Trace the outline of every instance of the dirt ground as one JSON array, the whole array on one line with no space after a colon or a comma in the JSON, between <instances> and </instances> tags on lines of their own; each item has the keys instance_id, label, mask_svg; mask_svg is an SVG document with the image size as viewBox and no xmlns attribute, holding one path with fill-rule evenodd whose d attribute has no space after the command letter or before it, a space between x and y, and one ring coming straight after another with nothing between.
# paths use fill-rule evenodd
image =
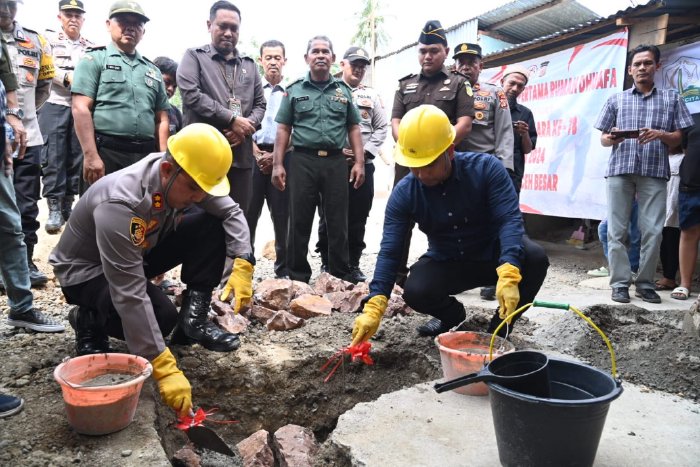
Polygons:
<instances>
[{"instance_id":1,"label":"dirt ground","mask_svg":"<svg viewBox=\"0 0 700 467\"><path fill-rule=\"evenodd\" d=\"M261 428L271 432L289 423L310 427L322 443L333 429L339 416L359 402L374 400L381 394L442 377L438 352L431 338L418 338L414 328L427 319L417 314L385 320L373 342L374 366L345 363L327 385L319 369L338 348L348 345L354 314L335 314L328 318L308 320L306 326L290 332L269 332L259 325L252 325L242 339L240 350L230 354L209 352L198 346L173 348L182 369L193 384L195 404L206 408L219 407L218 418L240 423L216 426L216 430L231 446ZM85 465L160 465L186 443L185 435L173 428L174 415L160 403L155 385L150 382L144 388L137 417L142 421L117 434L104 437L89 437L76 434L67 423L60 390L51 373L65 357L74 356L74 334L66 319L68 308L53 280L45 288L36 290L35 302L41 309L65 322L67 331L60 334L43 334L14 330L0 320L0 392L15 394L27 400L23 412L0 421L0 465L42 466ZM597 306L583 310L606 332L614 344L620 372L624 380L700 401L700 338L682 332L683 310L653 312L634 306ZM577 357L601 368L609 368L609 356L599 337L572 314L543 329L525 317L520 321L512 338L516 348L548 348ZM542 242L550 255L551 265L544 289L575 285L587 278L585 271L600 266L600 251L577 251L562 242ZM483 306L468 306L468 328L482 332L495 308L494 302L483 302ZM240 461L205 452L202 465L240 465ZM342 465L336 452L323 448L318 465ZM271 273L271 262L261 259L255 272L258 279ZM377 255L371 252L363 258L363 269L370 274ZM159 439L161 446L142 447L140 439ZM117 351L127 351L123 343L111 341ZM7 314L6 297L1 296L0 307ZM49 272L45 263L37 262L44 271Z\"/></svg>"}]
</instances>

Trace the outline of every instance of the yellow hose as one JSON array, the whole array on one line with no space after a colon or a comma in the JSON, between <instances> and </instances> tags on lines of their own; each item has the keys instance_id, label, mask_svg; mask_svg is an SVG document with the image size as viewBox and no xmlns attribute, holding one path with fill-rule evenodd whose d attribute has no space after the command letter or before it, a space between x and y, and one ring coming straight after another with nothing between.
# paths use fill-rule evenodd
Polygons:
<instances>
[{"instance_id":1,"label":"yellow hose","mask_svg":"<svg viewBox=\"0 0 700 467\"><path fill-rule=\"evenodd\" d=\"M571 310L577 314L600 334L604 341L608 349L611 359L611 372L614 379L618 377L617 372L616 357L610 341L601 329L588 317L576 308L568 304L553 303L536 301L522 306L506 317L499 325L492 334L489 349L489 361L493 360L493 348L498 331L508 322L510 322L512 318L523 312L527 309L533 306L540 306L548 308L554 308Z\"/></svg>"}]
</instances>

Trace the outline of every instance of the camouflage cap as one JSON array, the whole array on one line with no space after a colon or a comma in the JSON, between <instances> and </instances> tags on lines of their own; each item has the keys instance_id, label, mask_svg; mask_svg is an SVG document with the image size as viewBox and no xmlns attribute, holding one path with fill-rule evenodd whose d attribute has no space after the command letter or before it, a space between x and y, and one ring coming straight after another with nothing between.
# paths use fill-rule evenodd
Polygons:
<instances>
[{"instance_id":1,"label":"camouflage cap","mask_svg":"<svg viewBox=\"0 0 700 467\"><path fill-rule=\"evenodd\" d=\"M85 13L84 6L83 2L79 0L59 0L59 11L75 10L80 12Z\"/></svg>"},{"instance_id":2,"label":"camouflage cap","mask_svg":"<svg viewBox=\"0 0 700 467\"><path fill-rule=\"evenodd\" d=\"M126 0L118 0L112 4L109 11L109 19L118 14L134 14L141 17L144 22L148 22L149 18L145 14L143 9L137 2Z\"/></svg>"}]
</instances>

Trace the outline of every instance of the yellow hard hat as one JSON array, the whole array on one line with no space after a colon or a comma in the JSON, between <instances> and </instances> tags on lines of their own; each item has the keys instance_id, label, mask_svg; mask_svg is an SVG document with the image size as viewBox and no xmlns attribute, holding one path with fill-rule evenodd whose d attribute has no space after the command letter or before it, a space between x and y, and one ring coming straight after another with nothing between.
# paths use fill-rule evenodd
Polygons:
<instances>
[{"instance_id":1,"label":"yellow hard hat","mask_svg":"<svg viewBox=\"0 0 700 467\"><path fill-rule=\"evenodd\" d=\"M434 105L422 105L407 112L401 120L398 132L398 139L394 156L397 163L406 167L423 167L431 163L448 149L455 139L455 129L444 112Z\"/></svg>"},{"instance_id":2,"label":"yellow hard hat","mask_svg":"<svg viewBox=\"0 0 700 467\"><path fill-rule=\"evenodd\" d=\"M229 194L230 186L227 178L227 174L232 164L233 157L230 145L224 136L213 126L203 123L192 123L168 139L168 151L184 171L206 192L215 196L224 196Z\"/></svg>"}]
</instances>

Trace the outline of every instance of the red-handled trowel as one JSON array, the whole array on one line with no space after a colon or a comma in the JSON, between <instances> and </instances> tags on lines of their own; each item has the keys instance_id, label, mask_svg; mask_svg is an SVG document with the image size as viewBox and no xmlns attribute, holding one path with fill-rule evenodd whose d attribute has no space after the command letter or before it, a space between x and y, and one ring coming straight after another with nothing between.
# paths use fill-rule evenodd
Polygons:
<instances>
[{"instance_id":1,"label":"red-handled trowel","mask_svg":"<svg viewBox=\"0 0 700 467\"><path fill-rule=\"evenodd\" d=\"M211 429L201 425L193 426L186 430L186 433L190 441L199 447L211 450L229 456L235 456L234 452L224 441L224 440Z\"/></svg>"}]
</instances>

